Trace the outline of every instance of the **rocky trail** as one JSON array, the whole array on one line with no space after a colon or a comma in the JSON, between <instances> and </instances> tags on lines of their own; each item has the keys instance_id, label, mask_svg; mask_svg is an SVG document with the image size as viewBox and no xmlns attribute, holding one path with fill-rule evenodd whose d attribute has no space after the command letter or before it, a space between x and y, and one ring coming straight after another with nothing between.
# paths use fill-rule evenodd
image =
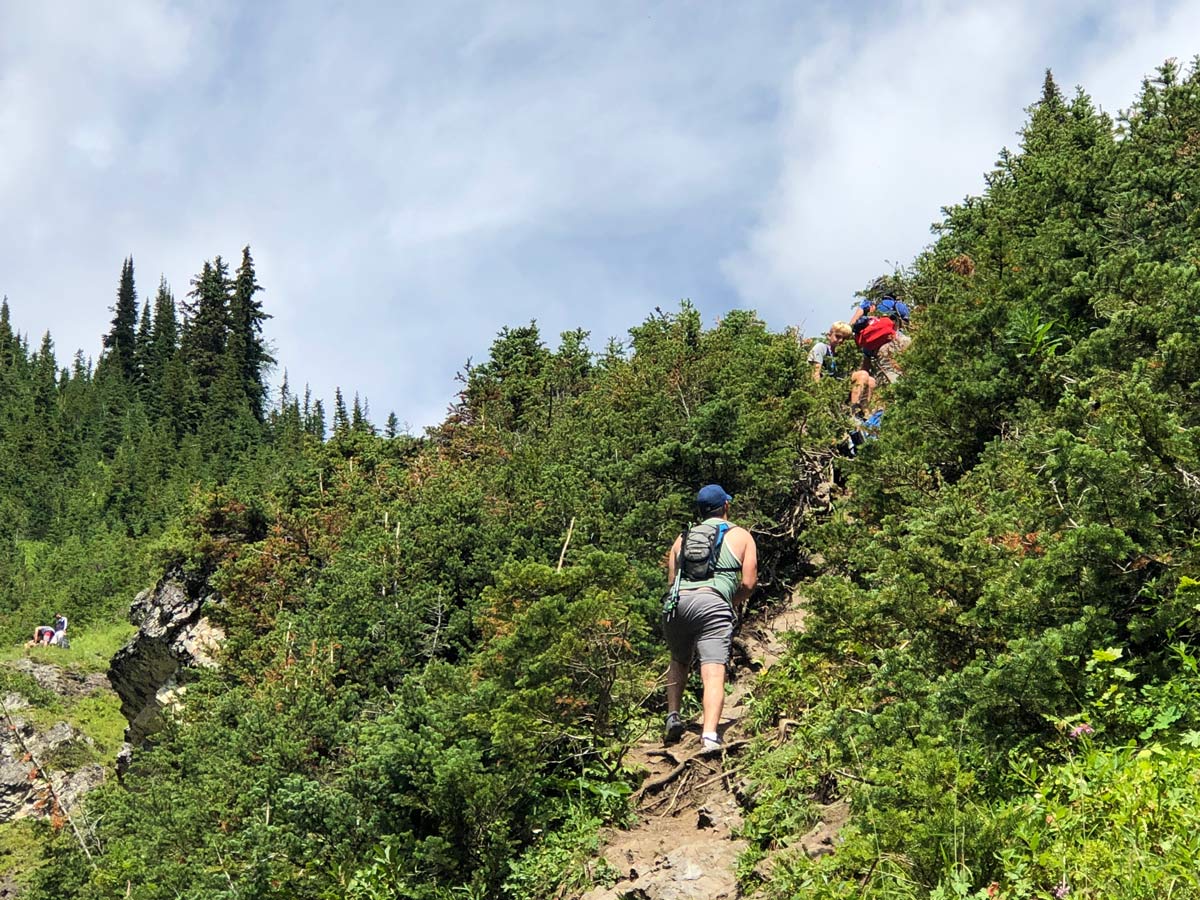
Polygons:
<instances>
[{"instance_id":1,"label":"rocky trail","mask_svg":"<svg viewBox=\"0 0 1200 900\"><path fill-rule=\"evenodd\" d=\"M679 744L665 748L657 732L631 750L628 759L629 766L646 771L645 779L635 794L637 821L629 830L611 829L602 836L601 856L620 876L614 887L592 889L577 900L734 900L741 897L737 884L737 861L748 844L735 836L742 821L744 778L737 759L749 740L745 722L747 700L758 673L773 665L784 654L783 634L803 629L804 614L800 599L795 597L784 607L747 621L735 641L734 658L721 726L723 751L703 751L698 723L693 722ZM844 801L825 806L821 821L802 844L809 856L832 851L835 835L849 814Z\"/></svg>"}]
</instances>

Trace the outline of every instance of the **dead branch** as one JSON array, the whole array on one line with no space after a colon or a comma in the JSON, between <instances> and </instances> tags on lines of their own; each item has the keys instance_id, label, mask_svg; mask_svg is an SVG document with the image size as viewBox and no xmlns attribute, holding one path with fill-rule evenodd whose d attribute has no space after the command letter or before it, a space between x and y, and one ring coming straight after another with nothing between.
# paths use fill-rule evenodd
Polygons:
<instances>
[{"instance_id":1,"label":"dead branch","mask_svg":"<svg viewBox=\"0 0 1200 900\"><path fill-rule=\"evenodd\" d=\"M731 753L750 743L747 739L732 742L720 748L701 750L690 756L685 758L666 774L650 780L645 783L631 796L636 803L647 794L656 792L671 783L683 773L694 760L702 760L716 756Z\"/></svg>"},{"instance_id":2,"label":"dead branch","mask_svg":"<svg viewBox=\"0 0 1200 900\"><path fill-rule=\"evenodd\" d=\"M559 556L556 572L561 572L563 567L565 557L573 532L576 517L572 517L570 521L568 530L565 541Z\"/></svg>"}]
</instances>

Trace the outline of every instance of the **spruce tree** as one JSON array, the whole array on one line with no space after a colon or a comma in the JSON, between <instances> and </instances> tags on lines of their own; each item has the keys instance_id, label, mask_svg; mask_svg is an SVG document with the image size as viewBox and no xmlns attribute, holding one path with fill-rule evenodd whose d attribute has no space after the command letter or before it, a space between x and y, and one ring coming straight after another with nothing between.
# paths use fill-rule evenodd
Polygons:
<instances>
[{"instance_id":1,"label":"spruce tree","mask_svg":"<svg viewBox=\"0 0 1200 900\"><path fill-rule=\"evenodd\" d=\"M262 323L270 317L255 296L263 288L258 284L249 245L243 249L242 261L236 273L229 302L229 337L227 350L238 372L242 387L256 417L263 422L267 387L265 380L266 372L274 361L262 337Z\"/></svg>"},{"instance_id":2,"label":"spruce tree","mask_svg":"<svg viewBox=\"0 0 1200 900\"><path fill-rule=\"evenodd\" d=\"M115 370L127 381L133 382L136 377L136 362L135 358L137 317L138 313L133 261L131 256L124 261L120 278L116 305L111 308L114 313L109 333L103 338L103 346L108 351L107 358Z\"/></svg>"},{"instance_id":3,"label":"spruce tree","mask_svg":"<svg viewBox=\"0 0 1200 900\"><path fill-rule=\"evenodd\" d=\"M311 411L305 414L305 430L320 441L324 441L326 436L326 416L323 401L317 398L312 404Z\"/></svg>"},{"instance_id":4,"label":"spruce tree","mask_svg":"<svg viewBox=\"0 0 1200 900\"><path fill-rule=\"evenodd\" d=\"M136 336L134 357L135 367L135 378L139 388L140 395L145 399L149 386L150 365L152 352L152 315L149 301L144 301Z\"/></svg>"},{"instance_id":5,"label":"spruce tree","mask_svg":"<svg viewBox=\"0 0 1200 900\"><path fill-rule=\"evenodd\" d=\"M335 387L335 404L333 424L333 431L335 436L340 436L346 433L350 428L350 420L340 387Z\"/></svg>"},{"instance_id":6,"label":"spruce tree","mask_svg":"<svg viewBox=\"0 0 1200 900\"><path fill-rule=\"evenodd\" d=\"M356 392L352 408L351 421L351 430L357 433L374 434L375 430L369 421L369 403L360 400L358 393Z\"/></svg>"},{"instance_id":7,"label":"spruce tree","mask_svg":"<svg viewBox=\"0 0 1200 900\"><path fill-rule=\"evenodd\" d=\"M188 295L190 302L184 302L185 317L180 352L190 374L196 381L199 393L199 403L207 403L209 393L222 370L222 362L227 346L229 330L229 314L228 305L230 289L227 263L218 255L211 263L206 261L200 274L192 281L193 289Z\"/></svg>"},{"instance_id":8,"label":"spruce tree","mask_svg":"<svg viewBox=\"0 0 1200 900\"><path fill-rule=\"evenodd\" d=\"M0 302L0 369L10 368L15 362L17 347L16 337L11 326L10 310L7 295Z\"/></svg>"}]
</instances>

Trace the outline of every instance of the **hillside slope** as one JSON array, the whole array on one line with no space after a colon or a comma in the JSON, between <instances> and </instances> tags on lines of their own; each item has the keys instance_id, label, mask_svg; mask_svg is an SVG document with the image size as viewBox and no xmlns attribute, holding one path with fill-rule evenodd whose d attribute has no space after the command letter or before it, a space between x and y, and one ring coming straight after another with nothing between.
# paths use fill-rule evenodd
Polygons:
<instances>
[{"instance_id":1,"label":"hillside slope","mask_svg":"<svg viewBox=\"0 0 1200 900\"><path fill-rule=\"evenodd\" d=\"M1169 64L1146 83L1134 109L1116 125L1080 94L1068 100L1049 77L1015 151L1004 151L983 195L947 209L930 250L888 280L915 311L913 336L878 439L828 473L848 423L843 384L812 381L801 345L739 309L707 329L691 306L656 314L595 357L578 332L547 348L534 325L503 330L484 363L470 368L448 420L422 438L378 436L343 414L329 442L303 428L297 408L281 419L269 460L196 490L147 555L220 595L211 618L226 636L218 668L197 673L182 707L168 714L123 779L89 795L91 865L68 834L57 836L30 896L94 898L544 898L601 887L610 873L593 864L603 829L628 823L643 774L627 765L661 717L662 646L656 635L662 552L688 518L696 486L717 480L735 496L734 518L756 532L764 581L754 609L767 610L798 591L807 598L805 627L739 701L738 787L711 778L740 803L724 825L741 847L736 891L765 898L1199 897L1200 670L1195 649L1200 601L1200 340L1200 75ZM854 810L831 855L794 852L835 798Z\"/></svg>"}]
</instances>

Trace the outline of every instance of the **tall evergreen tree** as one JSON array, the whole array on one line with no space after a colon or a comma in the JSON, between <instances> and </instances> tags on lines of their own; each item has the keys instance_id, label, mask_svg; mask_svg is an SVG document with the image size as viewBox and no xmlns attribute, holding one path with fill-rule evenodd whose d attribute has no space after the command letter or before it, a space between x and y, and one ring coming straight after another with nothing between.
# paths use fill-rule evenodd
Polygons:
<instances>
[{"instance_id":1,"label":"tall evergreen tree","mask_svg":"<svg viewBox=\"0 0 1200 900\"><path fill-rule=\"evenodd\" d=\"M374 434L375 430L369 421L369 404L361 400L356 391L352 408L351 421L351 430L357 433L367 433Z\"/></svg>"},{"instance_id":2,"label":"tall evergreen tree","mask_svg":"<svg viewBox=\"0 0 1200 900\"><path fill-rule=\"evenodd\" d=\"M135 341L135 351L134 355L136 379L140 394L144 399L150 386L149 382L152 347L152 315L149 301L144 301Z\"/></svg>"},{"instance_id":3,"label":"tall evergreen tree","mask_svg":"<svg viewBox=\"0 0 1200 900\"><path fill-rule=\"evenodd\" d=\"M334 435L339 436L345 434L350 428L350 420L342 393L339 387L335 387L335 404L333 424Z\"/></svg>"},{"instance_id":4,"label":"tall evergreen tree","mask_svg":"<svg viewBox=\"0 0 1200 900\"><path fill-rule=\"evenodd\" d=\"M259 421L263 421L267 387L265 380L266 372L274 361L262 336L262 322L271 317L263 311L261 302L254 296L263 289L258 283L249 245L243 249L242 261L236 273L229 302L229 337L227 351L233 360L250 407Z\"/></svg>"},{"instance_id":5,"label":"tall evergreen tree","mask_svg":"<svg viewBox=\"0 0 1200 900\"><path fill-rule=\"evenodd\" d=\"M115 306L111 308L114 313L109 333L103 338L103 346L108 352L107 357L115 369L128 381L133 382L136 377L136 334L138 313L133 261L131 256L126 258L123 264Z\"/></svg>"},{"instance_id":6,"label":"tall evergreen tree","mask_svg":"<svg viewBox=\"0 0 1200 900\"><path fill-rule=\"evenodd\" d=\"M10 312L7 295L0 302L0 369L11 367L15 361L17 346L17 341L11 325Z\"/></svg>"},{"instance_id":7,"label":"tall evergreen tree","mask_svg":"<svg viewBox=\"0 0 1200 900\"><path fill-rule=\"evenodd\" d=\"M161 278L155 301L147 363L149 379L155 391L161 390L163 375L168 364L175 356L178 350L179 330L174 297L164 278Z\"/></svg>"},{"instance_id":8,"label":"tall evergreen tree","mask_svg":"<svg viewBox=\"0 0 1200 900\"><path fill-rule=\"evenodd\" d=\"M319 440L324 441L326 434L326 416L323 401L317 398L313 403L310 411L306 411L305 418L305 428L307 432Z\"/></svg>"},{"instance_id":9,"label":"tall evergreen tree","mask_svg":"<svg viewBox=\"0 0 1200 900\"><path fill-rule=\"evenodd\" d=\"M226 350L229 331L229 312L228 305L230 289L227 263L218 255L211 263L206 261L200 274L192 281L193 289L188 295L190 302L184 302L185 317L180 351L184 362L197 383L199 403L203 404L207 402L209 392L222 371L222 360Z\"/></svg>"}]
</instances>

